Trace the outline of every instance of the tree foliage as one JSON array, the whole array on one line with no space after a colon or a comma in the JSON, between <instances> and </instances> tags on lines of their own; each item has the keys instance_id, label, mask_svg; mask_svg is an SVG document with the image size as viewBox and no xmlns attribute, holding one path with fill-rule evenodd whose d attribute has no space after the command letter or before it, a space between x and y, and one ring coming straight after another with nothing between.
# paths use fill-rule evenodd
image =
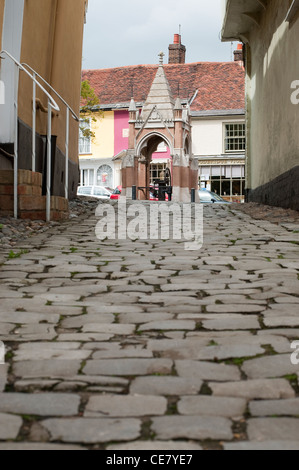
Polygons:
<instances>
[{"instance_id":1,"label":"tree foliage","mask_svg":"<svg viewBox=\"0 0 299 470\"><path fill-rule=\"evenodd\" d=\"M87 123L89 123L90 118L92 122L96 122L98 117L103 117L103 112L99 108L100 103L95 91L91 86L88 80L81 81L81 99L80 118ZM90 129L80 125L80 129L84 137L94 139L96 134Z\"/></svg>"}]
</instances>

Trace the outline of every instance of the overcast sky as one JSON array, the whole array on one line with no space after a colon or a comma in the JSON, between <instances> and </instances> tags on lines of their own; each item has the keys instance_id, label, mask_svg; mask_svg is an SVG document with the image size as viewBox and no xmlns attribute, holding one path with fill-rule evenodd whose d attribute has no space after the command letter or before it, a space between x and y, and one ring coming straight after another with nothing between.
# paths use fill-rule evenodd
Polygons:
<instances>
[{"instance_id":1,"label":"overcast sky","mask_svg":"<svg viewBox=\"0 0 299 470\"><path fill-rule=\"evenodd\" d=\"M186 62L213 61L230 61L232 57L232 48L231 43L220 43L220 33L222 24L223 0L152 0L148 1L136 0L89 0L89 5L84 38L83 69L92 69L116 67L120 66L158 63L158 52L163 51L167 56L164 62L168 62L168 45L173 42L174 34L179 32L179 24L182 28L182 42L187 48Z\"/></svg>"}]
</instances>

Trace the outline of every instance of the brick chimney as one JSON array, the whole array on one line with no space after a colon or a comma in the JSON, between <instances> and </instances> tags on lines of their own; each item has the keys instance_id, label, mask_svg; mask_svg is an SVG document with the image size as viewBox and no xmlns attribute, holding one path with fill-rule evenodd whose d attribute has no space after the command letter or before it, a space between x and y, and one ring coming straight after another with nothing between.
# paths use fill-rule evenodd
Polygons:
<instances>
[{"instance_id":1,"label":"brick chimney","mask_svg":"<svg viewBox=\"0 0 299 470\"><path fill-rule=\"evenodd\" d=\"M241 62L243 67L244 63L243 65L244 61L243 46L242 44L238 44L237 46L237 50L234 51L234 61L237 62Z\"/></svg>"},{"instance_id":2,"label":"brick chimney","mask_svg":"<svg viewBox=\"0 0 299 470\"><path fill-rule=\"evenodd\" d=\"M181 35L179 34L175 34L174 37L174 43L169 45L169 64L185 64L186 51L186 47L181 43Z\"/></svg>"}]
</instances>

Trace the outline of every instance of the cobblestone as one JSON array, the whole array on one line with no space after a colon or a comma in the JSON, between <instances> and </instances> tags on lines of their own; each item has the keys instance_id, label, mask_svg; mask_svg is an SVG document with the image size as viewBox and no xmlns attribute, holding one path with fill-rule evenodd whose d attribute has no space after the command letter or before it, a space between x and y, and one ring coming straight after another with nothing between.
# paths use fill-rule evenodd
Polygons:
<instances>
[{"instance_id":1,"label":"cobblestone","mask_svg":"<svg viewBox=\"0 0 299 470\"><path fill-rule=\"evenodd\" d=\"M121 396L106 395L104 396L95 396L90 399L86 406L85 417L97 417L101 416L110 417L134 417L157 416L165 414L167 407L167 401L164 397L135 395Z\"/></svg>"},{"instance_id":2,"label":"cobblestone","mask_svg":"<svg viewBox=\"0 0 299 470\"><path fill-rule=\"evenodd\" d=\"M299 215L256 205L204 207L204 245L198 252L186 252L181 241L139 241L121 240L100 242L94 235L96 202L79 204L71 221L39 227L36 235L23 240L15 235L2 237L0 281L0 340L5 342L7 364L0 367L0 449L84 450L90 446L111 450L197 450L213 447L228 449L298 449L298 367L291 364L291 342L299 339L298 307L299 303L299 266L298 241ZM257 218L253 219L242 211L248 211Z\"/></svg>"},{"instance_id":3,"label":"cobblestone","mask_svg":"<svg viewBox=\"0 0 299 470\"><path fill-rule=\"evenodd\" d=\"M71 420L63 419L50 419L42 422L42 425L47 429L51 436L51 441L59 441L73 443L80 442L84 444L97 443L102 443L114 441L128 441L137 439L139 437L141 429L141 421L134 419L100 419L79 418Z\"/></svg>"},{"instance_id":4,"label":"cobblestone","mask_svg":"<svg viewBox=\"0 0 299 470\"><path fill-rule=\"evenodd\" d=\"M231 422L225 418L201 416L169 416L167 417L162 417L154 418L152 428L159 439L171 439L188 438L197 440L218 439L231 440L233 436L231 429Z\"/></svg>"}]
</instances>

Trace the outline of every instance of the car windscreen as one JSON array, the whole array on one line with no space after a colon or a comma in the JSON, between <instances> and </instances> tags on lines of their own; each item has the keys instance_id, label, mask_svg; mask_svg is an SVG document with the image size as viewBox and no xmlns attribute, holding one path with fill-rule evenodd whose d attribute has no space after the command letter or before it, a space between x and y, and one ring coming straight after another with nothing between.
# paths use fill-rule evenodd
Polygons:
<instances>
[{"instance_id":1,"label":"car windscreen","mask_svg":"<svg viewBox=\"0 0 299 470\"><path fill-rule=\"evenodd\" d=\"M106 188L96 187L94 189L94 195L97 196L102 196L109 197L109 193L104 189Z\"/></svg>"},{"instance_id":2,"label":"car windscreen","mask_svg":"<svg viewBox=\"0 0 299 470\"><path fill-rule=\"evenodd\" d=\"M207 202L211 202L212 198L211 194L208 192L204 191L200 191L199 194L200 200L203 201Z\"/></svg>"},{"instance_id":3,"label":"car windscreen","mask_svg":"<svg viewBox=\"0 0 299 470\"><path fill-rule=\"evenodd\" d=\"M78 194L87 195L91 195L92 187L80 187L78 190Z\"/></svg>"}]
</instances>

